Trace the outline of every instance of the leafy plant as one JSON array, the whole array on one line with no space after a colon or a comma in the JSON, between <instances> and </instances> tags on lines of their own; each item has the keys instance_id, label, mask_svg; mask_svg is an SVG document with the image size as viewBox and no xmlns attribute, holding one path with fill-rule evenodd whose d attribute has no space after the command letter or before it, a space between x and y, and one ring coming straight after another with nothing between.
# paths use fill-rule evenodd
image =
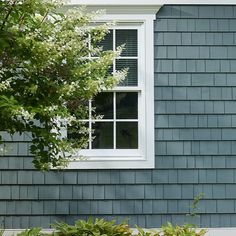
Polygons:
<instances>
[{"instance_id":1,"label":"leafy plant","mask_svg":"<svg viewBox=\"0 0 236 236\"><path fill-rule=\"evenodd\" d=\"M136 225L136 229L138 230L138 234L135 235L140 236L160 236L161 234L162 233L156 230L145 230L142 228Z\"/></svg>"},{"instance_id":2,"label":"leafy plant","mask_svg":"<svg viewBox=\"0 0 236 236\"><path fill-rule=\"evenodd\" d=\"M99 12L88 13L85 8L71 9L67 11L58 9L63 7L63 0L0 0L0 121L0 129L9 132L10 134L27 132L32 134L32 143L30 150L34 158L33 162L36 168L42 170L48 170L52 167L66 167L71 156L67 153L72 153L86 145L88 140L86 129L86 125L80 122L87 115L87 101L103 90L111 88L124 78L126 70L118 71L112 75L107 72L115 57L119 56L121 50L120 46L116 51L103 51L103 48L98 46L101 41L109 31L109 24L93 24ZM81 137L80 141L63 138L61 132L68 127L74 127Z\"/></svg>"},{"instance_id":3,"label":"leafy plant","mask_svg":"<svg viewBox=\"0 0 236 236\"><path fill-rule=\"evenodd\" d=\"M190 209L190 213L186 215L188 215L192 217L196 217L197 215L197 210L199 202L204 196L204 193L199 193L198 195L194 197L193 202L191 204Z\"/></svg>"},{"instance_id":4,"label":"leafy plant","mask_svg":"<svg viewBox=\"0 0 236 236\"><path fill-rule=\"evenodd\" d=\"M133 236L131 235L138 236L204 236L208 230L202 229L197 229L194 225L186 224L182 226L177 226L179 225L174 226L170 223L163 225L159 231L154 229L146 230L136 225L137 233L134 233L132 229L129 226L126 221L116 225L115 221L107 221L103 219L98 219L97 217L94 221L91 217L87 221L81 220L76 221L74 225L70 225L66 223L62 222L58 222L52 225L52 228L56 230L49 234L42 233L41 228L36 227L34 228L28 229L22 232L17 234L17 236L62 236Z\"/></svg>"},{"instance_id":5,"label":"leafy plant","mask_svg":"<svg viewBox=\"0 0 236 236\"><path fill-rule=\"evenodd\" d=\"M79 220L75 222L75 225L69 225L63 222L58 222L52 226L56 229L56 234L60 236L67 236L65 235L72 236L122 236L130 236L132 235L132 231L129 227L126 222L121 223L119 224L115 224L115 221L107 221L103 219L100 219L96 218L93 222L92 218L89 218L88 221L83 220Z\"/></svg>"},{"instance_id":6,"label":"leafy plant","mask_svg":"<svg viewBox=\"0 0 236 236\"><path fill-rule=\"evenodd\" d=\"M170 223L166 224L168 225L163 225L162 228L162 235L165 236L201 236L205 235L207 231L204 229L199 230L194 227L194 226L190 224L186 224L182 226L177 226L179 225L174 226Z\"/></svg>"},{"instance_id":7,"label":"leafy plant","mask_svg":"<svg viewBox=\"0 0 236 236\"><path fill-rule=\"evenodd\" d=\"M187 224L180 226L178 225L174 226L170 223L167 223L167 225L163 225L160 231L153 230L149 230L145 231L141 228L137 226L138 232L137 236L203 236L206 234L207 230L203 229L199 230L194 227L193 225Z\"/></svg>"},{"instance_id":8,"label":"leafy plant","mask_svg":"<svg viewBox=\"0 0 236 236\"><path fill-rule=\"evenodd\" d=\"M17 236L42 236L43 234L41 232L41 228L37 227L33 227L35 228L27 229L17 234Z\"/></svg>"}]
</instances>

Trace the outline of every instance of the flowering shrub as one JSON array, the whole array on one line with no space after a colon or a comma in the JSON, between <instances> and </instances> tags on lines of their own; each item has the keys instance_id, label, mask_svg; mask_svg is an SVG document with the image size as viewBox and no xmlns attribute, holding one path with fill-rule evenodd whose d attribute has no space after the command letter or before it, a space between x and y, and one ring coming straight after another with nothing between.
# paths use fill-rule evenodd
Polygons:
<instances>
[{"instance_id":1,"label":"flowering shrub","mask_svg":"<svg viewBox=\"0 0 236 236\"><path fill-rule=\"evenodd\" d=\"M16 132L30 132L32 136L32 143L30 150L34 157L33 163L39 170L48 170L52 167L59 167L67 165L70 156L66 155L74 150L86 146L87 138L82 138L78 141L62 138L61 129L73 126L82 137L86 135L86 127L79 121L85 117L87 110L87 101L104 89L111 88L124 78L126 71L119 71L111 76L107 72L114 58L122 51L119 47L116 52L110 51L104 51L98 45L108 32L108 24L92 25L99 12L87 13L86 8L72 9L65 13L57 8L64 6L59 0L0 0L0 121L0 130L5 130L12 134ZM96 59L90 58L96 54Z\"/></svg>"}]
</instances>

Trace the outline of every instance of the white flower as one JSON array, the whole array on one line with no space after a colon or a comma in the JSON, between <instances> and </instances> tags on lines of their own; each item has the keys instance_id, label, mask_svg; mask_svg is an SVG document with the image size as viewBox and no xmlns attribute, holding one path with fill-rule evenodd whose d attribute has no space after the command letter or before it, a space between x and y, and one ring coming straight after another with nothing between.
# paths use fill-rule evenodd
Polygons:
<instances>
[{"instance_id":1,"label":"white flower","mask_svg":"<svg viewBox=\"0 0 236 236\"><path fill-rule=\"evenodd\" d=\"M0 92L3 91L12 89L11 88L11 84L10 84L12 81L12 79L7 79L7 80L0 82ZM1 77L1 69L0 71L0 79Z\"/></svg>"},{"instance_id":2,"label":"white flower","mask_svg":"<svg viewBox=\"0 0 236 236\"><path fill-rule=\"evenodd\" d=\"M23 108L22 106L21 108L20 108L16 111L17 119L17 120L21 120L23 119L27 122L33 119L35 114L36 113L31 113Z\"/></svg>"},{"instance_id":3,"label":"white flower","mask_svg":"<svg viewBox=\"0 0 236 236\"><path fill-rule=\"evenodd\" d=\"M67 123L69 126L73 125L71 124L77 120L75 116L69 116L67 117L66 118Z\"/></svg>"},{"instance_id":4,"label":"white flower","mask_svg":"<svg viewBox=\"0 0 236 236\"><path fill-rule=\"evenodd\" d=\"M67 64L67 60L65 59L63 59L62 62L62 64Z\"/></svg>"},{"instance_id":5,"label":"white flower","mask_svg":"<svg viewBox=\"0 0 236 236\"><path fill-rule=\"evenodd\" d=\"M56 105L54 105L52 106L47 107L43 110L46 112L53 112L57 110L58 110L58 106Z\"/></svg>"}]
</instances>

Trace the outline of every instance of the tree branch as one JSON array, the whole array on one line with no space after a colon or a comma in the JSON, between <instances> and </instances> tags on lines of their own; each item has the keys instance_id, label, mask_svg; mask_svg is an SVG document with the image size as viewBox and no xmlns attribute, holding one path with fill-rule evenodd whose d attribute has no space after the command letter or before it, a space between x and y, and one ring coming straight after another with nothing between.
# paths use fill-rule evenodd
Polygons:
<instances>
[{"instance_id":1,"label":"tree branch","mask_svg":"<svg viewBox=\"0 0 236 236\"><path fill-rule=\"evenodd\" d=\"M12 3L11 7L8 12L1 26L0 30L2 31L7 21L7 19L8 19L16 4L17 0L14 0L13 5Z\"/></svg>"}]
</instances>

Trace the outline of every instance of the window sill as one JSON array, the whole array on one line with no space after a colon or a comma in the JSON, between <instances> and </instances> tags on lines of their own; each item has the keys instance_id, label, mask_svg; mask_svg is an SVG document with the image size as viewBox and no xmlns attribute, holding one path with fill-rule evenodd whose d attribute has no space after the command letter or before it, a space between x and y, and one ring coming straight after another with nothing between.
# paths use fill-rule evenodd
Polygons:
<instances>
[{"instance_id":1,"label":"window sill","mask_svg":"<svg viewBox=\"0 0 236 236\"><path fill-rule=\"evenodd\" d=\"M154 161L154 160L149 159L145 159L138 157L131 159L129 159L122 157L124 159L117 160L119 159L114 159L104 160L92 158L88 158L87 160L71 160L68 166L67 169L151 169L155 168Z\"/></svg>"}]
</instances>

